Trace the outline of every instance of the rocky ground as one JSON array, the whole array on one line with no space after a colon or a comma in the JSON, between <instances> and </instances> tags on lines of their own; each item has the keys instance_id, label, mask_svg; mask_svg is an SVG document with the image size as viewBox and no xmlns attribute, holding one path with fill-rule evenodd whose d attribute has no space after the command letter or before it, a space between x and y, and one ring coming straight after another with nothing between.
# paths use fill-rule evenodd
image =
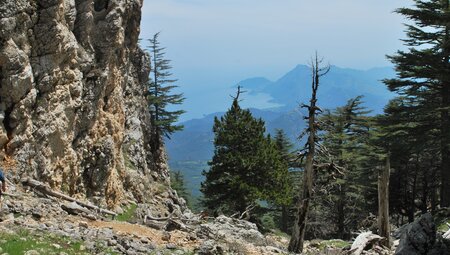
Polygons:
<instances>
[{"instance_id":1,"label":"rocky ground","mask_svg":"<svg viewBox=\"0 0 450 255\"><path fill-rule=\"evenodd\" d=\"M278 254L284 254L287 238L263 236L252 223L222 216L215 219L203 219L187 210L182 215L160 221L161 224L151 224L152 220L141 220L139 215L147 205L140 205L124 206L124 213L114 218L110 216L101 215L91 210L77 206L73 203L49 196L18 186L8 190L8 195L3 197L1 212L0 233L0 254L106 254ZM15 251L20 244L25 249L25 253ZM14 242L16 247L10 247ZM133 207L133 212L128 211Z\"/></svg>"},{"instance_id":2,"label":"rocky ground","mask_svg":"<svg viewBox=\"0 0 450 255\"><path fill-rule=\"evenodd\" d=\"M3 197L0 219L0 254L24 254L28 255L47 254L67 255L76 254L218 254L287 254L288 237L273 234L264 235L259 232L255 224L242 220L222 216L206 219L187 211L170 215L159 215L149 209L149 204L123 204L123 213L115 217L104 215L58 198L47 196L38 191L27 188L18 184L8 189L8 195ZM430 216L419 218L416 224L409 225L398 231L398 235L405 236L402 241L396 240L393 248L388 249L378 244L381 237L368 233L360 236L365 244L360 248L347 242L340 240L315 240L306 242L305 254L393 254L398 245L403 245L403 254L449 254L442 250L443 242L430 238L434 227L429 224ZM420 241L424 247L432 245L438 253L432 253L431 249L424 251L410 250Z\"/></svg>"}]
</instances>

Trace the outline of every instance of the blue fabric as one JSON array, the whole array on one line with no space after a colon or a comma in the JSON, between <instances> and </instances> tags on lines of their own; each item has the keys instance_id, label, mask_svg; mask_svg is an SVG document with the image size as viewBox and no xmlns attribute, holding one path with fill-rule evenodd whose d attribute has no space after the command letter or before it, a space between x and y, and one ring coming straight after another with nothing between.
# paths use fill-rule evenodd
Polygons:
<instances>
[{"instance_id":1,"label":"blue fabric","mask_svg":"<svg viewBox=\"0 0 450 255\"><path fill-rule=\"evenodd\" d=\"M0 169L0 180L1 182L5 182L5 179L3 171Z\"/></svg>"}]
</instances>

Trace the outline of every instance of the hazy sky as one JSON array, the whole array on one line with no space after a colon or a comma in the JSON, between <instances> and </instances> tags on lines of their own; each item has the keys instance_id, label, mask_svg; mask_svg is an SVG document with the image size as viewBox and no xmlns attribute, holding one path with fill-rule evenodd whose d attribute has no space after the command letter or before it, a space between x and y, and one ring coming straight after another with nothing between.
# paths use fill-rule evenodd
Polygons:
<instances>
[{"instance_id":1,"label":"hazy sky","mask_svg":"<svg viewBox=\"0 0 450 255\"><path fill-rule=\"evenodd\" d=\"M364 69L390 65L384 55L393 53L402 46L399 39L404 38L402 22L406 22L401 16L392 12L397 8L411 4L408 0L185 0L144 0L144 4L140 38L145 39L149 38L156 32L161 31L160 41L167 49L167 56L172 60L173 72L179 80L178 84L187 97L186 104L189 112L183 119L198 117L201 112L208 113L225 109L223 103L211 102L206 110L203 104L190 101L198 93L215 91L219 97L223 90L243 79L258 76L266 77L273 80L277 79L298 64L306 64L316 50L332 64L337 66Z\"/></svg>"}]
</instances>

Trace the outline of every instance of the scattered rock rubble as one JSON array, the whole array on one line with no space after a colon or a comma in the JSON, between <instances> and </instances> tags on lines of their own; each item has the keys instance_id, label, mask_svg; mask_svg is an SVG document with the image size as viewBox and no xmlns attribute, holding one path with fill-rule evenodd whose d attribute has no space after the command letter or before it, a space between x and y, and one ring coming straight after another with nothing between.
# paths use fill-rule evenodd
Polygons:
<instances>
[{"instance_id":1,"label":"scattered rock rubble","mask_svg":"<svg viewBox=\"0 0 450 255\"><path fill-rule=\"evenodd\" d=\"M145 225L143 219L138 219L136 224L118 221L86 208L76 203L45 195L41 193L14 188L14 197L4 196L0 216L0 232L7 233L26 229L34 233L54 235L82 241L84 248L88 254L106 254L101 248L108 247L109 251L121 254L137 255L142 254L277 254L287 254L284 244L269 239L261 234L254 223L221 216L215 219L203 219L187 210L180 214L178 210L172 215L149 216ZM148 222L160 222L162 227L149 227ZM145 208L150 205L138 205L139 208ZM33 254L34 250L27 253Z\"/></svg>"},{"instance_id":2,"label":"scattered rock rubble","mask_svg":"<svg viewBox=\"0 0 450 255\"><path fill-rule=\"evenodd\" d=\"M236 254L287 254L288 238L272 235L264 235L259 232L256 225L247 221L224 216L220 216L216 218L206 219L187 210L181 212L177 209L168 215L155 213L151 208L152 204L141 204L137 206L135 223L123 222L112 219L110 215L105 216L99 211L93 211L74 202L70 202L34 191L23 190L18 184L17 188L12 186L9 195L4 197L0 214L0 233L9 233L25 229L41 235L53 235L64 237L83 242L83 247L87 254L109 254L103 250L106 246L110 252L133 255L148 254L199 254L203 255ZM341 240L314 240L305 242L304 254L383 255L398 254L402 255L407 254L448 255L448 249L440 234L436 236L436 228L433 223L431 215L425 214L415 222L398 230L397 236L401 236L401 241L395 240L392 249L380 245L381 237L371 232L363 232L355 240L352 245ZM31 250L24 254L39 254Z\"/></svg>"}]
</instances>

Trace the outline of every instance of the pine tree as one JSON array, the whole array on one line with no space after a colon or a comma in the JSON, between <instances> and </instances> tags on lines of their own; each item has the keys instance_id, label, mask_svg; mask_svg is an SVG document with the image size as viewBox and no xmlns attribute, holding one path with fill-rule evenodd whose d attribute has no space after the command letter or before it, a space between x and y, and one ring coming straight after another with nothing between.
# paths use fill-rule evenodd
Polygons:
<instances>
[{"instance_id":1,"label":"pine tree","mask_svg":"<svg viewBox=\"0 0 450 255\"><path fill-rule=\"evenodd\" d=\"M450 96L450 15L449 0L415 0L415 6L411 8L401 8L396 11L415 23L406 27L407 39L403 40L408 47L408 51L398 51L396 55L389 57L396 67L398 78L390 79L385 81L391 91L397 92L402 98L414 100L414 104L406 110L417 110L422 113L426 121L417 123L421 126L432 123L439 129L439 133L433 138L433 144L439 144L440 156L441 206L450 206Z\"/></svg>"},{"instance_id":2,"label":"pine tree","mask_svg":"<svg viewBox=\"0 0 450 255\"><path fill-rule=\"evenodd\" d=\"M192 202L192 198L191 194L187 188L186 189L185 180L183 173L179 171L174 171L176 172L171 172L170 181L171 179L171 187L176 191L177 191L178 196L183 197L181 198L185 199L187 205L190 206Z\"/></svg>"},{"instance_id":3,"label":"pine tree","mask_svg":"<svg viewBox=\"0 0 450 255\"><path fill-rule=\"evenodd\" d=\"M435 123L436 119L432 118L433 113L422 107L418 107L417 100L422 100L417 97L399 97L390 101L385 110L385 114L377 117L376 126L376 133L373 140L377 147L389 150L392 169L390 191L390 206L392 213L397 214L397 223L400 225L404 223L403 217L407 217L408 222L413 222L415 213L418 209L425 213L429 205L431 205L431 210L435 210L438 201L437 197L438 191L439 180L438 176L440 164L436 157L437 155L439 160L440 148L435 146L437 137L439 137L439 128Z\"/></svg>"},{"instance_id":4,"label":"pine tree","mask_svg":"<svg viewBox=\"0 0 450 255\"><path fill-rule=\"evenodd\" d=\"M330 224L335 226L334 232L334 236L342 239L350 237L350 233L357 230L357 225L366 215L364 212L364 198L361 193L364 187L359 181L360 172L361 168L360 163L363 158L361 154L364 145L368 142L369 134L370 119L367 115L370 111L366 110L362 105L361 96L349 100L345 106L336 108L334 111L326 111L319 119L323 131L319 136L321 140L318 162L320 166L325 166L317 171L317 185L321 187L316 203L322 203L328 205L323 208L324 225L331 220Z\"/></svg>"},{"instance_id":5,"label":"pine tree","mask_svg":"<svg viewBox=\"0 0 450 255\"><path fill-rule=\"evenodd\" d=\"M275 133L274 141L277 148L285 165L283 169L280 168L280 183L284 191L278 193L283 196L283 200L278 203L276 203L276 207L281 210L280 221L280 229L287 233L289 230L290 216L290 212L289 210L292 206L294 201L293 196L293 188L292 175L289 171L289 168L292 167L295 156L293 152L292 152L294 145L291 143L282 129L277 129Z\"/></svg>"},{"instance_id":6,"label":"pine tree","mask_svg":"<svg viewBox=\"0 0 450 255\"><path fill-rule=\"evenodd\" d=\"M292 196L292 184L290 180L289 167L289 159L286 158L290 155L288 154L284 154L284 148L280 149L278 141L271 139L270 134L267 138L263 148L264 152L260 162L259 161L260 166L264 166L265 171L264 174L266 179L262 187L263 189L261 198L269 202L283 207L290 205ZM288 147L288 144L284 145Z\"/></svg>"},{"instance_id":7,"label":"pine tree","mask_svg":"<svg viewBox=\"0 0 450 255\"><path fill-rule=\"evenodd\" d=\"M150 44L149 49L150 50L152 66L150 74L151 78L148 85L148 101L152 124L152 129L154 134L153 149L159 150L163 137L170 138L171 134L176 131L182 130L183 126L181 125L175 124L178 120L179 116L186 111L180 110L169 111L169 106L181 104L184 100L183 94L176 94L171 91L178 86L174 85L177 80L172 78L170 60L166 59L165 56L164 48L160 46L159 37L160 33L156 33L153 38L148 40Z\"/></svg>"},{"instance_id":8,"label":"pine tree","mask_svg":"<svg viewBox=\"0 0 450 255\"><path fill-rule=\"evenodd\" d=\"M274 140L278 149L279 149L284 161L291 163L292 162L294 158L293 151L294 146L289 139L286 134L282 129L276 129L275 132Z\"/></svg>"},{"instance_id":9,"label":"pine tree","mask_svg":"<svg viewBox=\"0 0 450 255\"><path fill-rule=\"evenodd\" d=\"M264 122L260 119L255 119L249 111L242 109L239 105L239 96L241 92L239 86L237 95L234 99L231 108L220 119L215 117L213 131L215 135L214 142L215 149L213 158L209 163L211 170L202 172L206 178L201 187L204 197L203 203L210 211L219 211L226 214L241 213L258 200L274 201L278 203L283 203L284 197L279 195L282 190L283 176L281 172L288 168L281 158L280 154L271 138L264 135L265 131Z\"/></svg>"}]
</instances>

